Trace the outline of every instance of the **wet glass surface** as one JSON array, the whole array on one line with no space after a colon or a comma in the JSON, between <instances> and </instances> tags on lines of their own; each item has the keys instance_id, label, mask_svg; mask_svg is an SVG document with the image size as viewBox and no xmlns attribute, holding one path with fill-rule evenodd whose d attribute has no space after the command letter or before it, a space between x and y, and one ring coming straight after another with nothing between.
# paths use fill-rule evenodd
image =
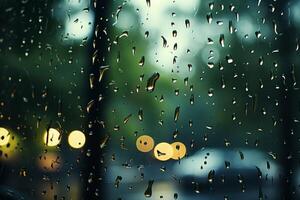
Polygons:
<instances>
[{"instance_id":1,"label":"wet glass surface","mask_svg":"<svg viewBox=\"0 0 300 200\"><path fill-rule=\"evenodd\" d=\"M128 199L132 200L151 199L273 199L299 199L300 170L299 165L299 129L300 95L298 85L299 73L300 2L296 0L285 1L267 0L224 1L176 0L169 1L149 0L106 1L92 0L35 1L31 0L3 0L1 4L0 55L0 199Z\"/></svg>"}]
</instances>

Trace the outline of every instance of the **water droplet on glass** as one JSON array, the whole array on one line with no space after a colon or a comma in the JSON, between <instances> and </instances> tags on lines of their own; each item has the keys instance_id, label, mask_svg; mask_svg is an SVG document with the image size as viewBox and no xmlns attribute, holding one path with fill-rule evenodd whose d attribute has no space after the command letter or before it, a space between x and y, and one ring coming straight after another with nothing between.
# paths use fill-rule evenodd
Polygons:
<instances>
[{"instance_id":1,"label":"water droplet on glass","mask_svg":"<svg viewBox=\"0 0 300 200\"><path fill-rule=\"evenodd\" d=\"M180 106L179 106L177 107L176 108L174 114L174 120L176 123L179 117L180 111Z\"/></svg>"},{"instance_id":2,"label":"water droplet on glass","mask_svg":"<svg viewBox=\"0 0 300 200\"><path fill-rule=\"evenodd\" d=\"M213 96L214 92L213 88L210 88L208 91L208 96L211 97Z\"/></svg>"},{"instance_id":3,"label":"water droplet on glass","mask_svg":"<svg viewBox=\"0 0 300 200\"><path fill-rule=\"evenodd\" d=\"M173 50L176 51L177 49L177 43L175 43L173 47Z\"/></svg>"},{"instance_id":4,"label":"water droplet on glass","mask_svg":"<svg viewBox=\"0 0 300 200\"><path fill-rule=\"evenodd\" d=\"M219 40L220 45L223 47L225 46L224 43L225 41L224 34L221 34Z\"/></svg>"},{"instance_id":5,"label":"water droplet on glass","mask_svg":"<svg viewBox=\"0 0 300 200\"><path fill-rule=\"evenodd\" d=\"M138 117L140 121L143 121L143 109L141 107L138 112Z\"/></svg>"},{"instance_id":6,"label":"water droplet on glass","mask_svg":"<svg viewBox=\"0 0 300 200\"><path fill-rule=\"evenodd\" d=\"M231 34L232 34L234 29L233 26L232 21L230 19L228 27L230 35Z\"/></svg>"},{"instance_id":7,"label":"water droplet on glass","mask_svg":"<svg viewBox=\"0 0 300 200\"><path fill-rule=\"evenodd\" d=\"M262 173L260 169L260 167L259 169L256 165L257 173L257 175L260 180L262 177Z\"/></svg>"},{"instance_id":8,"label":"water droplet on glass","mask_svg":"<svg viewBox=\"0 0 300 200\"><path fill-rule=\"evenodd\" d=\"M172 36L175 37L177 37L177 31L175 30L172 31Z\"/></svg>"},{"instance_id":9,"label":"water droplet on glass","mask_svg":"<svg viewBox=\"0 0 300 200\"><path fill-rule=\"evenodd\" d=\"M189 72L192 71L192 64L188 64L188 68Z\"/></svg>"},{"instance_id":10,"label":"water droplet on glass","mask_svg":"<svg viewBox=\"0 0 300 200\"><path fill-rule=\"evenodd\" d=\"M152 92L154 91L157 79L158 80L160 76L160 75L159 73L155 73L148 79L147 84L146 90Z\"/></svg>"},{"instance_id":11,"label":"water droplet on glass","mask_svg":"<svg viewBox=\"0 0 300 200\"><path fill-rule=\"evenodd\" d=\"M109 67L108 65L104 66L101 66L99 72L99 80L98 80L100 83L103 78L105 71L106 71L110 68Z\"/></svg>"},{"instance_id":12,"label":"water droplet on glass","mask_svg":"<svg viewBox=\"0 0 300 200\"><path fill-rule=\"evenodd\" d=\"M89 77L90 89L93 89L94 88L95 76L92 72Z\"/></svg>"},{"instance_id":13,"label":"water droplet on glass","mask_svg":"<svg viewBox=\"0 0 300 200\"><path fill-rule=\"evenodd\" d=\"M114 186L117 188L118 188L120 183L122 179L122 177L121 176L117 176L115 180Z\"/></svg>"},{"instance_id":14,"label":"water droplet on glass","mask_svg":"<svg viewBox=\"0 0 300 200\"><path fill-rule=\"evenodd\" d=\"M186 28L189 28L190 26L190 22L188 18L187 20L186 18L185 23Z\"/></svg>"},{"instance_id":15,"label":"water droplet on glass","mask_svg":"<svg viewBox=\"0 0 300 200\"><path fill-rule=\"evenodd\" d=\"M190 104L193 105L194 103L194 94L191 94L190 100Z\"/></svg>"},{"instance_id":16,"label":"water droplet on glass","mask_svg":"<svg viewBox=\"0 0 300 200\"><path fill-rule=\"evenodd\" d=\"M230 162L229 161L225 161L225 168L228 169L230 168Z\"/></svg>"},{"instance_id":17,"label":"water droplet on glass","mask_svg":"<svg viewBox=\"0 0 300 200\"><path fill-rule=\"evenodd\" d=\"M211 24L212 22L213 17L212 13L208 13L210 14L207 14L206 18L208 23Z\"/></svg>"},{"instance_id":18,"label":"water droplet on glass","mask_svg":"<svg viewBox=\"0 0 300 200\"><path fill-rule=\"evenodd\" d=\"M244 160L244 156L243 152L239 151L240 159L243 160Z\"/></svg>"},{"instance_id":19,"label":"water droplet on glass","mask_svg":"<svg viewBox=\"0 0 300 200\"><path fill-rule=\"evenodd\" d=\"M222 74L221 81L221 88L224 89L226 87L224 77Z\"/></svg>"},{"instance_id":20,"label":"water droplet on glass","mask_svg":"<svg viewBox=\"0 0 300 200\"><path fill-rule=\"evenodd\" d=\"M126 124L129 120L131 118L132 114L130 114L124 118L123 123Z\"/></svg>"},{"instance_id":21,"label":"water droplet on glass","mask_svg":"<svg viewBox=\"0 0 300 200\"><path fill-rule=\"evenodd\" d=\"M139 64L139 66L143 67L145 62L145 58L146 57L142 56L138 64Z\"/></svg>"},{"instance_id":22,"label":"water droplet on glass","mask_svg":"<svg viewBox=\"0 0 300 200\"><path fill-rule=\"evenodd\" d=\"M257 6L260 6L261 0L257 0Z\"/></svg>"},{"instance_id":23,"label":"water droplet on glass","mask_svg":"<svg viewBox=\"0 0 300 200\"><path fill-rule=\"evenodd\" d=\"M214 6L214 2L210 2L208 5L210 10L213 10Z\"/></svg>"},{"instance_id":24,"label":"water droplet on glass","mask_svg":"<svg viewBox=\"0 0 300 200\"><path fill-rule=\"evenodd\" d=\"M231 64L232 62L233 64L233 57L232 59L231 55L227 55L226 58L227 63Z\"/></svg>"},{"instance_id":25,"label":"water droplet on glass","mask_svg":"<svg viewBox=\"0 0 300 200\"><path fill-rule=\"evenodd\" d=\"M220 26L224 24L223 21L219 20L215 23L218 23L216 24Z\"/></svg>"},{"instance_id":26,"label":"water droplet on glass","mask_svg":"<svg viewBox=\"0 0 300 200\"><path fill-rule=\"evenodd\" d=\"M95 100L92 100L88 102L86 109L88 113L90 113L95 104Z\"/></svg>"},{"instance_id":27,"label":"water droplet on glass","mask_svg":"<svg viewBox=\"0 0 300 200\"><path fill-rule=\"evenodd\" d=\"M212 169L208 174L208 182L211 183L214 181L215 173L214 169L213 171Z\"/></svg>"},{"instance_id":28,"label":"water droplet on glass","mask_svg":"<svg viewBox=\"0 0 300 200\"><path fill-rule=\"evenodd\" d=\"M167 39L166 41L165 37L161 36L161 37L163 41L163 47L166 47L167 45Z\"/></svg>"},{"instance_id":29,"label":"water droplet on glass","mask_svg":"<svg viewBox=\"0 0 300 200\"><path fill-rule=\"evenodd\" d=\"M260 55L259 60L258 62L260 66L262 66L264 62L264 60L262 56L261 57Z\"/></svg>"},{"instance_id":30,"label":"water droplet on glass","mask_svg":"<svg viewBox=\"0 0 300 200\"><path fill-rule=\"evenodd\" d=\"M277 24L273 19L273 29L275 34L278 35L277 27L278 29Z\"/></svg>"},{"instance_id":31,"label":"water droplet on glass","mask_svg":"<svg viewBox=\"0 0 300 200\"><path fill-rule=\"evenodd\" d=\"M151 5L151 4L150 0L146 0L146 3L149 8Z\"/></svg>"},{"instance_id":32,"label":"water droplet on glass","mask_svg":"<svg viewBox=\"0 0 300 200\"><path fill-rule=\"evenodd\" d=\"M272 13L275 11L275 6L273 4L269 4L269 8Z\"/></svg>"},{"instance_id":33,"label":"water droplet on glass","mask_svg":"<svg viewBox=\"0 0 300 200\"><path fill-rule=\"evenodd\" d=\"M261 31L256 31L255 34L256 38L260 38L261 36Z\"/></svg>"},{"instance_id":34,"label":"water droplet on glass","mask_svg":"<svg viewBox=\"0 0 300 200\"><path fill-rule=\"evenodd\" d=\"M176 193L174 193L174 200L177 200L178 198L178 194Z\"/></svg>"},{"instance_id":35,"label":"water droplet on glass","mask_svg":"<svg viewBox=\"0 0 300 200\"><path fill-rule=\"evenodd\" d=\"M155 180L150 180L149 182L148 180L148 185L144 193L145 197L150 198L152 195L152 188L154 181Z\"/></svg>"}]
</instances>

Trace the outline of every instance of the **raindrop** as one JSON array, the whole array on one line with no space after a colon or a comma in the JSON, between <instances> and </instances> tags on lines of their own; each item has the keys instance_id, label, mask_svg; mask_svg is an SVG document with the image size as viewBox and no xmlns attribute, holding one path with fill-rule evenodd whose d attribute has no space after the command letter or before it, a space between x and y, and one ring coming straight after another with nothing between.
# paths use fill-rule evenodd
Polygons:
<instances>
[{"instance_id":1,"label":"raindrop","mask_svg":"<svg viewBox=\"0 0 300 200\"><path fill-rule=\"evenodd\" d=\"M208 62L207 65L210 69L214 68L214 63L212 62Z\"/></svg>"},{"instance_id":2,"label":"raindrop","mask_svg":"<svg viewBox=\"0 0 300 200\"><path fill-rule=\"evenodd\" d=\"M90 89L94 89L95 76L92 72L89 76Z\"/></svg>"},{"instance_id":3,"label":"raindrop","mask_svg":"<svg viewBox=\"0 0 300 200\"><path fill-rule=\"evenodd\" d=\"M141 121L143 121L143 110L141 107L138 112L138 119Z\"/></svg>"},{"instance_id":4,"label":"raindrop","mask_svg":"<svg viewBox=\"0 0 300 200\"><path fill-rule=\"evenodd\" d=\"M95 104L95 100L92 100L88 102L86 109L88 113L90 113Z\"/></svg>"},{"instance_id":5,"label":"raindrop","mask_svg":"<svg viewBox=\"0 0 300 200\"><path fill-rule=\"evenodd\" d=\"M224 39L224 34L221 34L219 40L220 45L223 47L224 47L225 37Z\"/></svg>"},{"instance_id":6,"label":"raindrop","mask_svg":"<svg viewBox=\"0 0 300 200\"><path fill-rule=\"evenodd\" d=\"M240 151L239 150L240 159L243 160L244 160L244 154Z\"/></svg>"},{"instance_id":7,"label":"raindrop","mask_svg":"<svg viewBox=\"0 0 300 200\"><path fill-rule=\"evenodd\" d=\"M234 29L233 26L231 19L229 22L229 27L228 25L229 31L229 33L232 34Z\"/></svg>"},{"instance_id":8,"label":"raindrop","mask_svg":"<svg viewBox=\"0 0 300 200\"><path fill-rule=\"evenodd\" d=\"M260 66L262 66L264 62L264 60L262 56L261 57L260 55L259 60L258 62Z\"/></svg>"},{"instance_id":9,"label":"raindrop","mask_svg":"<svg viewBox=\"0 0 300 200\"><path fill-rule=\"evenodd\" d=\"M144 193L145 197L150 198L152 195L152 188L154 181L155 180L150 180L149 182L148 180L148 185Z\"/></svg>"},{"instance_id":10,"label":"raindrop","mask_svg":"<svg viewBox=\"0 0 300 200\"><path fill-rule=\"evenodd\" d=\"M236 21L239 22L239 17L240 19L239 15L239 14L240 13L236 12L235 11Z\"/></svg>"},{"instance_id":11,"label":"raindrop","mask_svg":"<svg viewBox=\"0 0 300 200\"><path fill-rule=\"evenodd\" d=\"M106 145L108 141L109 137L109 135L106 135L103 140L102 140L100 144L100 148L103 149Z\"/></svg>"},{"instance_id":12,"label":"raindrop","mask_svg":"<svg viewBox=\"0 0 300 200\"><path fill-rule=\"evenodd\" d=\"M192 70L192 64L188 64L188 69L190 73Z\"/></svg>"},{"instance_id":13,"label":"raindrop","mask_svg":"<svg viewBox=\"0 0 300 200\"><path fill-rule=\"evenodd\" d=\"M277 26L276 22L273 20L273 29L275 34L278 35Z\"/></svg>"},{"instance_id":14,"label":"raindrop","mask_svg":"<svg viewBox=\"0 0 300 200\"><path fill-rule=\"evenodd\" d=\"M257 6L260 6L261 0L258 0L257 2Z\"/></svg>"},{"instance_id":15,"label":"raindrop","mask_svg":"<svg viewBox=\"0 0 300 200\"><path fill-rule=\"evenodd\" d=\"M139 66L143 67L145 62L145 58L146 57L142 56L138 64L139 64Z\"/></svg>"},{"instance_id":16,"label":"raindrop","mask_svg":"<svg viewBox=\"0 0 300 200\"><path fill-rule=\"evenodd\" d=\"M257 173L257 175L260 180L262 177L262 173L260 169L260 167L259 169L256 165Z\"/></svg>"},{"instance_id":17,"label":"raindrop","mask_svg":"<svg viewBox=\"0 0 300 200\"><path fill-rule=\"evenodd\" d=\"M209 9L212 10L213 10L214 6L214 2L211 2L207 5L209 5Z\"/></svg>"},{"instance_id":18,"label":"raindrop","mask_svg":"<svg viewBox=\"0 0 300 200\"><path fill-rule=\"evenodd\" d=\"M121 176L117 176L115 180L114 186L117 188L118 188L120 183L122 179L122 177Z\"/></svg>"},{"instance_id":19,"label":"raindrop","mask_svg":"<svg viewBox=\"0 0 300 200\"><path fill-rule=\"evenodd\" d=\"M130 114L124 118L123 123L126 124L129 120L132 115L133 114Z\"/></svg>"},{"instance_id":20,"label":"raindrop","mask_svg":"<svg viewBox=\"0 0 300 200\"><path fill-rule=\"evenodd\" d=\"M177 43L175 43L173 47L174 52L176 49L177 51Z\"/></svg>"},{"instance_id":21,"label":"raindrop","mask_svg":"<svg viewBox=\"0 0 300 200\"><path fill-rule=\"evenodd\" d=\"M148 38L149 36L149 31L146 31L145 34L145 38Z\"/></svg>"},{"instance_id":22,"label":"raindrop","mask_svg":"<svg viewBox=\"0 0 300 200\"><path fill-rule=\"evenodd\" d=\"M230 4L229 7L229 9L231 12L234 11L235 7L233 4Z\"/></svg>"},{"instance_id":23,"label":"raindrop","mask_svg":"<svg viewBox=\"0 0 300 200\"><path fill-rule=\"evenodd\" d=\"M179 117L180 111L180 106L179 106L177 107L176 108L174 114L174 120L176 123Z\"/></svg>"},{"instance_id":24,"label":"raindrop","mask_svg":"<svg viewBox=\"0 0 300 200\"><path fill-rule=\"evenodd\" d=\"M195 193L199 194L200 192L200 187L199 183L194 183L194 189Z\"/></svg>"},{"instance_id":25,"label":"raindrop","mask_svg":"<svg viewBox=\"0 0 300 200\"><path fill-rule=\"evenodd\" d=\"M193 105L194 103L194 94L191 94L190 100L190 104Z\"/></svg>"},{"instance_id":26,"label":"raindrop","mask_svg":"<svg viewBox=\"0 0 300 200\"><path fill-rule=\"evenodd\" d=\"M259 31L255 31L255 34L256 38L260 38L261 36L261 32Z\"/></svg>"},{"instance_id":27,"label":"raindrop","mask_svg":"<svg viewBox=\"0 0 300 200\"><path fill-rule=\"evenodd\" d=\"M227 63L231 64L232 62L233 64L233 57L232 59L231 55L227 55L226 58Z\"/></svg>"},{"instance_id":28,"label":"raindrop","mask_svg":"<svg viewBox=\"0 0 300 200\"><path fill-rule=\"evenodd\" d=\"M230 168L230 162L229 161L225 161L225 168L228 169Z\"/></svg>"},{"instance_id":29,"label":"raindrop","mask_svg":"<svg viewBox=\"0 0 300 200\"><path fill-rule=\"evenodd\" d=\"M208 96L211 97L212 97L214 93L214 89L212 88L211 87L208 91Z\"/></svg>"},{"instance_id":30,"label":"raindrop","mask_svg":"<svg viewBox=\"0 0 300 200\"><path fill-rule=\"evenodd\" d=\"M172 36L175 37L177 37L177 31L175 30L172 31Z\"/></svg>"},{"instance_id":31,"label":"raindrop","mask_svg":"<svg viewBox=\"0 0 300 200\"><path fill-rule=\"evenodd\" d=\"M224 24L223 21L219 20L215 23L218 23L216 24L220 26Z\"/></svg>"},{"instance_id":32,"label":"raindrop","mask_svg":"<svg viewBox=\"0 0 300 200\"><path fill-rule=\"evenodd\" d=\"M190 22L188 18L187 20L186 18L185 23L186 28L189 28L190 26Z\"/></svg>"},{"instance_id":33,"label":"raindrop","mask_svg":"<svg viewBox=\"0 0 300 200\"><path fill-rule=\"evenodd\" d=\"M177 200L178 198L178 194L176 193L174 193L174 200Z\"/></svg>"},{"instance_id":34,"label":"raindrop","mask_svg":"<svg viewBox=\"0 0 300 200\"><path fill-rule=\"evenodd\" d=\"M215 176L215 172L216 171L212 170L208 173L208 181L209 183L213 183Z\"/></svg>"},{"instance_id":35,"label":"raindrop","mask_svg":"<svg viewBox=\"0 0 300 200\"><path fill-rule=\"evenodd\" d=\"M155 73L148 79L147 84L146 90L152 92L154 91L157 79L158 80L160 76L160 75L159 73Z\"/></svg>"},{"instance_id":36,"label":"raindrop","mask_svg":"<svg viewBox=\"0 0 300 200\"><path fill-rule=\"evenodd\" d=\"M161 37L163 41L163 47L166 47L167 45L167 41L162 35Z\"/></svg>"},{"instance_id":37,"label":"raindrop","mask_svg":"<svg viewBox=\"0 0 300 200\"><path fill-rule=\"evenodd\" d=\"M151 5L151 4L150 0L146 0L146 3L149 8Z\"/></svg>"},{"instance_id":38,"label":"raindrop","mask_svg":"<svg viewBox=\"0 0 300 200\"><path fill-rule=\"evenodd\" d=\"M123 31L118 37L118 38L127 37L128 37L129 34L128 31Z\"/></svg>"},{"instance_id":39,"label":"raindrop","mask_svg":"<svg viewBox=\"0 0 300 200\"><path fill-rule=\"evenodd\" d=\"M226 87L224 77L222 74L221 81L221 88L224 89Z\"/></svg>"},{"instance_id":40,"label":"raindrop","mask_svg":"<svg viewBox=\"0 0 300 200\"><path fill-rule=\"evenodd\" d=\"M208 13L210 14L207 14L206 18L208 23L211 24L212 23L212 19L213 19L212 13Z\"/></svg>"},{"instance_id":41,"label":"raindrop","mask_svg":"<svg viewBox=\"0 0 300 200\"><path fill-rule=\"evenodd\" d=\"M270 11L273 13L275 10L275 6L273 4L269 4Z\"/></svg>"},{"instance_id":42,"label":"raindrop","mask_svg":"<svg viewBox=\"0 0 300 200\"><path fill-rule=\"evenodd\" d=\"M104 66L101 66L99 72L100 76L99 74L99 80L98 80L100 83L103 78L103 76L105 72L106 71L110 68L109 67L108 65Z\"/></svg>"},{"instance_id":43,"label":"raindrop","mask_svg":"<svg viewBox=\"0 0 300 200\"><path fill-rule=\"evenodd\" d=\"M188 77L184 78L184 85L187 86L188 84Z\"/></svg>"},{"instance_id":44,"label":"raindrop","mask_svg":"<svg viewBox=\"0 0 300 200\"><path fill-rule=\"evenodd\" d=\"M267 168L269 171L270 168L270 164L268 160L267 162Z\"/></svg>"}]
</instances>

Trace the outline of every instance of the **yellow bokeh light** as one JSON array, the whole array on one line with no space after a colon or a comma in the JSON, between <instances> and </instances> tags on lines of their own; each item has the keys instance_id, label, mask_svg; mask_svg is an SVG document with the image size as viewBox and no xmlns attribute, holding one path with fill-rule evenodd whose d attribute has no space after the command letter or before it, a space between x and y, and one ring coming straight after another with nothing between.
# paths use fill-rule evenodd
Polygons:
<instances>
[{"instance_id":1,"label":"yellow bokeh light","mask_svg":"<svg viewBox=\"0 0 300 200\"><path fill-rule=\"evenodd\" d=\"M144 152L148 152L152 150L154 146L154 142L153 138L147 135L143 135L139 137L136 141L136 146L139 151Z\"/></svg>"},{"instance_id":2,"label":"yellow bokeh light","mask_svg":"<svg viewBox=\"0 0 300 200\"><path fill-rule=\"evenodd\" d=\"M53 128L50 128L49 130L44 133L44 143L48 146L56 146L60 143L61 139L61 135L59 131Z\"/></svg>"},{"instance_id":3,"label":"yellow bokeh light","mask_svg":"<svg viewBox=\"0 0 300 200\"><path fill-rule=\"evenodd\" d=\"M38 162L38 166L44 170L49 171L55 171L59 169L62 163L61 156L56 153L51 152L47 152L49 153L43 155L39 157Z\"/></svg>"},{"instance_id":4,"label":"yellow bokeh light","mask_svg":"<svg viewBox=\"0 0 300 200\"><path fill-rule=\"evenodd\" d=\"M0 127L0 146L3 146L8 144L10 139L10 134L8 130L4 128Z\"/></svg>"},{"instance_id":5,"label":"yellow bokeh light","mask_svg":"<svg viewBox=\"0 0 300 200\"><path fill-rule=\"evenodd\" d=\"M83 147L85 143L86 139L86 138L83 132L82 132L78 130L74 130L76 131L72 131L69 135L68 138L68 142L71 147L77 149Z\"/></svg>"},{"instance_id":6,"label":"yellow bokeh light","mask_svg":"<svg viewBox=\"0 0 300 200\"><path fill-rule=\"evenodd\" d=\"M19 144L19 140L17 136L12 132L11 131L4 128L0 128L0 152L1 150L0 160L3 160L1 159L8 161L8 160L13 161L13 160L18 154L18 149L22 146Z\"/></svg>"},{"instance_id":7,"label":"yellow bokeh light","mask_svg":"<svg viewBox=\"0 0 300 200\"><path fill-rule=\"evenodd\" d=\"M179 142L175 142L170 145L173 147L173 154L172 159L177 160L182 159L186 154L186 147L183 143Z\"/></svg>"},{"instance_id":8,"label":"yellow bokeh light","mask_svg":"<svg viewBox=\"0 0 300 200\"><path fill-rule=\"evenodd\" d=\"M170 159L171 157L172 159L173 153L173 147L169 144L165 142L163 142L158 144L157 144L155 148L154 149L154 154L155 158L161 161L166 161Z\"/></svg>"}]
</instances>

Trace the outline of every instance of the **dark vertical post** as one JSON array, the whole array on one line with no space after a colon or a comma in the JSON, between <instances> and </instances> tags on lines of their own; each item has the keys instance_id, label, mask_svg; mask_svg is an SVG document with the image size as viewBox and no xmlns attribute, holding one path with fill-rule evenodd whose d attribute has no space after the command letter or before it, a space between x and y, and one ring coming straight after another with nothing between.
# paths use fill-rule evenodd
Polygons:
<instances>
[{"instance_id":1,"label":"dark vertical post","mask_svg":"<svg viewBox=\"0 0 300 200\"><path fill-rule=\"evenodd\" d=\"M88 101L91 107L88 111L88 125L87 142L85 148L85 158L83 166L84 185L82 186L83 192L83 198L87 200L98 199L105 199L102 180L103 176L103 166L102 152L100 146L100 142L104 135L104 128L102 123L104 120L104 115L103 111L105 106L105 100L102 100L101 95L107 99L105 92L105 79L99 82L100 70L101 66L107 65L105 57L107 53L108 37L105 30L107 29L107 13L109 8L107 6L110 1L102 0L92 0L90 7L95 13L95 20L94 33L91 39L89 56L90 55L90 60L89 77L86 78L94 77L94 79L88 80L84 83L89 86L87 89ZM89 85L91 80L93 87Z\"/></svg>"},{"instance_id":2,"label":"dark vertical post","mask_svg":"<svg viewBox=\"0 0 300 200\"><path fill-rule=\"evenodd\" d=\"M281 86L280 109L280 116L282 119L281 133L282 137L282 149L280 160L281 165L283 169L282 176L281 184L282 192L282 199L290 200L291 199L295 199L295 195L293 183L294 180L295 166L297 154L297 150L295 147L297 139L295 135L292 134L292 130L294 129L293 116L297 100L295 95L297 91L295 90L295 86L292 79L292 71L293 61L291 60L296 47L295 45L297 32L293 24L290 23L289 8L290 2L282 0L278 2L277 18L278 26L278 33L280 54L282 63L282 74L286 78L278 77L283 80ZM282 11L284 14L282 17L280 14Z\"/></svg>"}]
</instances>

